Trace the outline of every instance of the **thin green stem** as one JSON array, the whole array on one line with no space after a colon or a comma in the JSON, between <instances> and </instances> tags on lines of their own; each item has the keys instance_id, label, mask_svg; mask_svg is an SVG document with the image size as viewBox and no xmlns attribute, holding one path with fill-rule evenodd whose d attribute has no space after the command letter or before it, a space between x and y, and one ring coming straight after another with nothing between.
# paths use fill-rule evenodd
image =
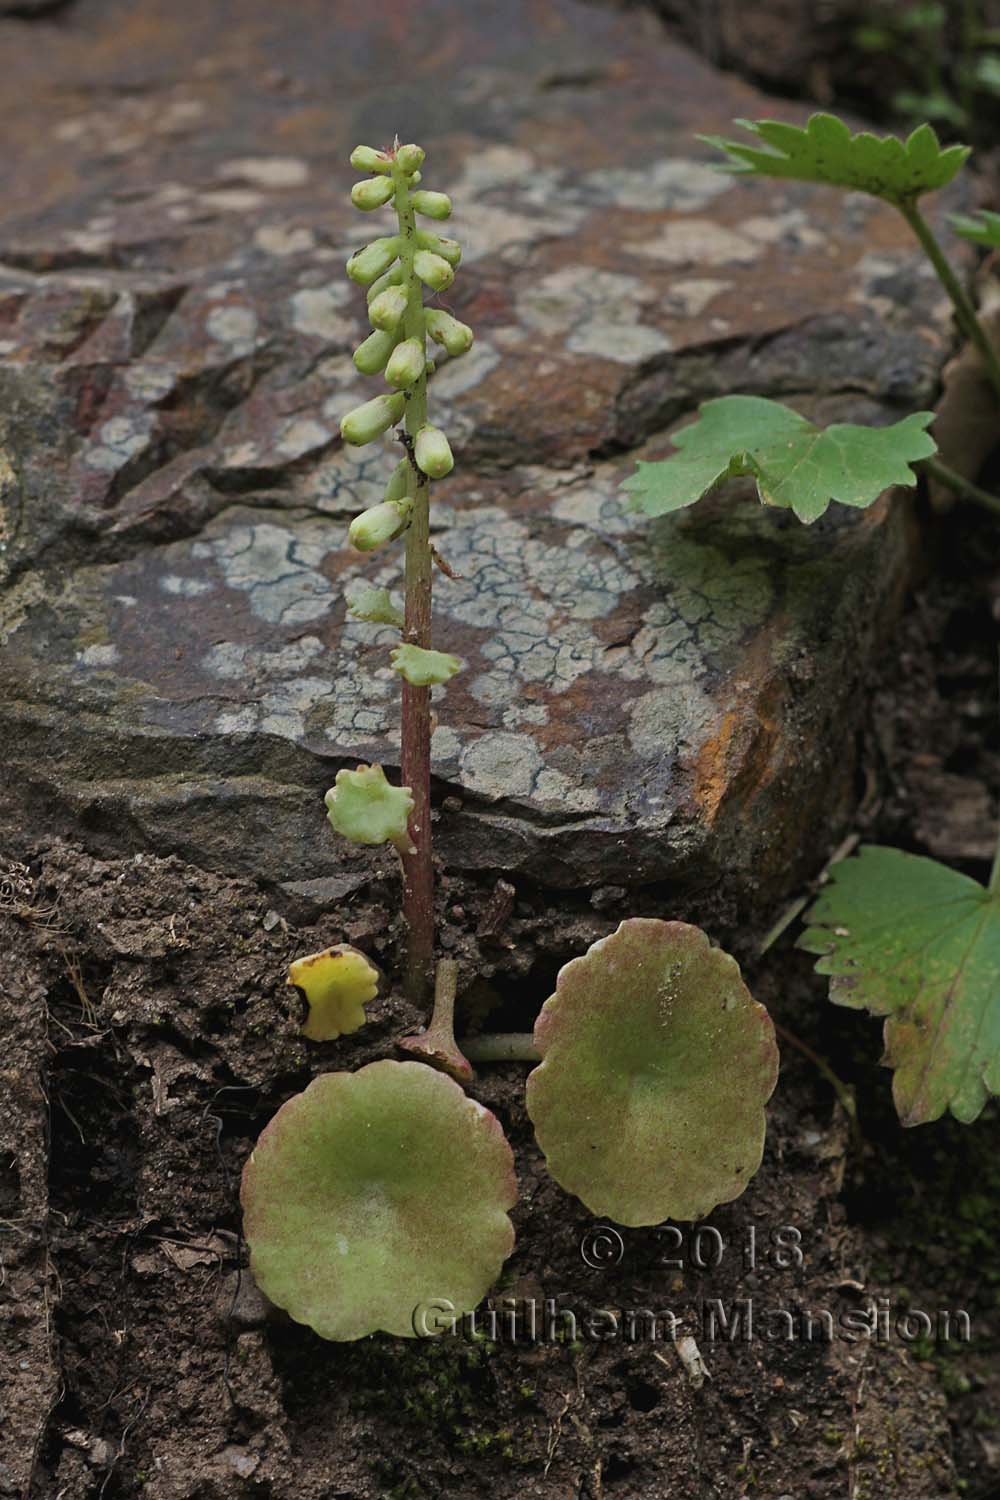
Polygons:
<instances>
[{"instance_id":1,"label":"thin green stem","mask_svg":"<svg viewBox=\"0 0 1000 1500\"><path fill-rule=\"evenodd\" d=\"M896 205L917 238L953 304L959 327L979 353L998 399L1000 401L1000 360L975 310L973 302L957 277L932 230L913 200L903 200Z\"/></svg>"},{"instance_id":2,"label":"thin green stem","mask_svg":"<svg viewBox=\"0 0 1000 1500\"><path fill-rule=\"evenodd\" d=\"M473 1063L506 1062L510 1061L529 1062L538 1062L542 1059L532 1033L484 1033L479 1035L462 1038L460 1046L464 1055Z\"/></svg>"},{"instance_id":3,"label":"thin green stem","mask_svg":"<svg viewBox=\"0 0 1000 1500\"><path fill-rule=\"evenodd\" d=\"M970 481L939 459L932 458L925 461L923 465L925 472L950 489L957 495L990 511L994 514L1000 514L1000 498Z\"/></svg>"},{"instance_id":4,"label":"thin green stem","mask_svg":"<svg viewBox=\"0 0 1000 1500\"><path fill-rule=\"evenodd\" d=\"M404 681L402 689L401 764L403 785L409 786L414 804L409 826L413 849L402 857L404 885L403 911L408 931L406 988L410 998L419 1003L425 999L431 982L434 942L433 869L430 792L430 690ZM432 556L429 539L429 483L411 461L408 494L413 506L405 547L405 603L404 642L427 649L431 647ZM401 330L405 339L417 339L425 349L425 325L422 288L414 269L416 227L407 174L394 166L395 201L401 245L400 257L408 303ZM408 391L404 428L411 441L427 422L427 383L425 371Z\"/></svg>"}]
</instances>

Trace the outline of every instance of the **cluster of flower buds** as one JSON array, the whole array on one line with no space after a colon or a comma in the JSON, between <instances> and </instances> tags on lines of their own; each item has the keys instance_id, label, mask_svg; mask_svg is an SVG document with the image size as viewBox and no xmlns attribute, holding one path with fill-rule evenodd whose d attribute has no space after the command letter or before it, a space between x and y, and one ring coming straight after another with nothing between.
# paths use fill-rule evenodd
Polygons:
<instances>
[{"instance_id":1,"label":"cluster of flower buds","mask_svg":"<svg viewBox=\"0 0 1000 1500\"><path fill-rule=\"evenodd\" d=\"M403 459L389 482L383 502L354 518L348 538L359 551L370 551L400 536L408 527L415 489L428 478L438 479L451 472L454 462L446 433L426 420L426 377L435 368L427 358L427 336L454 358L468 351L473 341L472 330L443 309L423 307L424 287L434 294L449 288L462 255L458 242L417 226L418 217L439 221L449 218L452 204L445 194L419 188L424 152L418 145L406 144L387 152L359 145L350 156L353 167L373 174L352 188L352 203L365 212L392 205L397 215L397 233L376 238L349 258L347 275L368 289L368 312L373 331L356 349L353 362L364 375L382 374L391 389L349 412L341 421L341 433L346 443L358 446L368 444L399 423L410 410L419 421L409 423L412 459Z\"/></svg>"}]
</instances>

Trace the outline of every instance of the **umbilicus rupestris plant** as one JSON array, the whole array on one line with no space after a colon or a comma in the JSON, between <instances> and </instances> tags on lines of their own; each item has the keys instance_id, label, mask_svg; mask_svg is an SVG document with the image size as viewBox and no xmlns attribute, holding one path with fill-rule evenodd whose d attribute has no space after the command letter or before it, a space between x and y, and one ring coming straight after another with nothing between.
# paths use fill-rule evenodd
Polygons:
<instances>
[{"instance_id":1,"label":"umbilicus rupestris plant","mask_svg":"<svg viewBox=\"0 0 1000 1500\"><path fill-rule=\"evenodd\" d=\"M349 412L340 423L343 441L356 447L371 443L396 426L405 454L390 478L383 501L354 518L349 531L350 544L363 553L405 538L405 602L401 613L385 589L355 584L348 596L348 609L356 618L400 628L402 640L391 652L391 665L402 676L401 786L391 786L379 764L340 771L325 801L333 828L350 841L363 844L392 843L399 853L403 872L403 911L408 933L407 987L413 999L427 993L433 966L434 930L430 788L431 686L445 682L463 666L458 657L432 650L431 613L433 555L429 538L430 481L446 476L455 464L445 432L428 421L427 378L434 368L427 358L428 335L453 358L469 351L473 331L443 309L424 306L424 291L436 294L450 287L462 253L456 241L418 227L417 219L446 220L452 213L447 195L418 188L425 153L418 145L397 143L390 151L358 146L351 155L352 167L373 174L352 188L353 205L365 212L391 206L397 218L396 233L375 239L347 261L348 276L368 290L368 312L373 331L356 349L353 362L364 375L382 374L391 389Z\"/></svg>"}]
</instances>

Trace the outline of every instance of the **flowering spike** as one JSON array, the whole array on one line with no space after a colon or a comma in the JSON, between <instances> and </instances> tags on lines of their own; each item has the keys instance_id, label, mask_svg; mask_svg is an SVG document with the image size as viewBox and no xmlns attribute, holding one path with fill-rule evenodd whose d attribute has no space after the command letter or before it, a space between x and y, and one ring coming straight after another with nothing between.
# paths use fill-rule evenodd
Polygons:
<instances>
[{"instance_id":1,"label":"flowering spike","mask_svg":"<svg viewBox=\"0 0 1000 1500\"><path fill-rule=\"evenodd\" d=\"M379 396L350 411L341 421L340 430L345 442L355 446L363 446L371 442L401 419L405 408L405 398L399 394Z\"/></svg>"},{"instance_id":2,"label":"flowering spike","mask_svg":"<svg viewBox=\"0 0 1000 1500\"><path fill-rule=\"evenodd\" d=\"M395 155L396 164L405 173L409 175L415 174L421 166L425 158L425 151L416 144L407 144L397 148Z\"/></svg>"},{"instance_id":3,"label":"flowering spike","mask_svg":"<svg viewBox=\"0 0 1000 1500\"><path fill-rule=\"evenodd\" d=\"M374 375L383 370L397 342L397 334L377 329L365 339L354 352L353 358L356 367L363 374Z\"/></svg>"},{"instance_id":4,"label":"flowering spike","mask_svg":"<svg viewBox=\"0 0 1000 1500\"><path fill-rule=\"evenodd\" d=\"M334 829L350 842L369 846L391 841L403 853L410 849L408 821L413 808L413 799L409 787L393 787L387 780L381 765L362 765L354 771L343 769L337 773L334 787L327 792L325 799L329 820Z\"/></svg>"},{"instance_id":5,"label":"flowering spike","mask_svg":"<svg viewBox=\"0 0 1000 1500\"><path fill-rule=\"evenodd\" d=\"M392 159L386 153L364 145L359 145L351 152L350 162L354 170L384 174L390 173L392 168Z\"/></svg>"},{"instance_id":6,"label":"flowering spike","mask_svg":"<svg viewBox=\"0 0 1000 1500\"><path fill-rule=\"evenodd\" d=\"M445 433L440 429L431 425L425 425L417 434L415 442L415 455L418 468L425 474L432 478L440 478L449 473L454 466L454 459Z\"/></svg>"},{"instance_id":7,"label":"flowering spike","mask_svg":"<svg viewBox=\"0 0 1000 1500\"><path fill-rule=\"evenodd\" d=\"M352 255L346 264L347 274L359 284L367 286L386 271L398 257L400 245L398 236L389 236L376 239Z\"/></svg>"},{"instance_id":8,"label":"flowering spike","mask_svg":"<svg viewBox=\"0 0 1000 1500\"><path fill-rule=\"evenodd\" d=\"M411 387L425 370L425 352L423 339L411 338L403 341L397 345L388 361L385 371L385 377L388 383L394 387L402 389Z\"/></svg>"},{"instance_id":9,"label":"flowering spike","mask_svg":"<svg viewBox=\"0 0 1000 1500\"><path fill-rule=\"evenodd\" d=\"M467 352L473 343L474 336L471 328L441 309L428 308L425 315L427 333L451 355L457 357Z\"/></svg>"},{"instance_id":10,"label":"flowering spike","mask_svg":"<svg viewBox=\"0 0 1000 1500\"><path fill-rule=\"evenodd\" d=\"M348 533L348 540L356 550L364 552L372 551L400 536L409 524L411 505L407 502L384 501L364 511L352 520Z\"/></svg>"},{"instance_id":11,"label":"flowering spike","mask_svg":"<svg viewBox=\"0 0 1000 1500\"><path fill-rule=\"evenodd\" d=\"M427 250L447 261L453 268L457 268L461 259L461 247L458 241L454 239L437 235L428 231L418 230L416 236L417 245L422 249Z\"/></svg>"},{"instance_id":12,"label":"flowering spike","mask_svg":"<svg viewBox=\"0 0 1000 1500\"><path fill-rule=\"evenodd\" d=\"M417 212L427 217L437 220L446 220L451 216L452 206L450 198L444 193L422 190L411 195L411 203Z\"/></svg>"},{"instance_id":13,"label":"flowering spike","mask_svg":"<svg viewBox=\"0 0 1000 1500\"><path fill-rule=\"evenodd\" d=\"M402 287L390 286L383 291L369 304L369 319L374 327L386 331L393 331L398 328L405 314L408 300L406 292Z\"/></svg>"}]
</instances>

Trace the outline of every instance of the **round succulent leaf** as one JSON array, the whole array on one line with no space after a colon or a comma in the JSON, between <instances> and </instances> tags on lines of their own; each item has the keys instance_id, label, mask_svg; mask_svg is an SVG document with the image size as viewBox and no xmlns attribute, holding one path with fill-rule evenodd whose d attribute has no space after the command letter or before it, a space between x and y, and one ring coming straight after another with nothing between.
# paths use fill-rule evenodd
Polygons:
<instances>
[{"instance_id":1,"label":"round succulent leaf","mask_svg":"<svg viewBox=\"0 0 1000 1500\"><path fill-rule=\"evenodd\" d=\"M357 1031L367 1020L365 1005L377 996L379 985L379 971L364 953L343 943L295 960L289 966L287 983L303 992L308 1006L307 1020L301 1029L304 1036L313 1041L326 1041Z\"/></svg>"},{"instance_id":2,"label":"round succulent leaf","mask_svg":"<svg viewBox=\"0 0 1000 1500\"><path fill-rule=\"evenodd\" d=\"M424 1304L446 1302L459 1315L474 1310L496 1279L515 1242L508 1211L517 1200L513 1156L496 1116L468 1097L454 1080L422 1063L381 1060L357 1071L323 1074L285 1104L262 1133L244 1170L241 1197L253 1276L264 1295L325 1338L346 1342L380 1331L403 1337L416 1336L414 1313Z\"/></svg>"},{"instance_id":3,"label":"round succulent leaf","mask_svg":"<svg viewBox=\"0 0 1000 1500\"><path fill-rule=\"evenodd\" d=\"M454 655L406 643L392 649L390 656L393 670L399 673L412 685L421 687L443 684L462 669L463 661Z\"/></svg>"},{"instance_id":4,"label":"round succulent leaf","mask_svg":"<svg viewBox=\"0 0 1000 1500\"><path fill-rule=\"evenodd\" d=\"M761 1161L765 1131L765 1109L777 1079L778 1055L773 1026L766 1009L752 999L733 957L712 946L702 929L677 922L634 917L560 970L555 993L538 1014L534 1038L543 1060L527 1079L527 1107L552 1177L596 1214L628 1226L652 1225L665 1219L696 1220L741 1194Z\"/></svg>"}]
</instances>

